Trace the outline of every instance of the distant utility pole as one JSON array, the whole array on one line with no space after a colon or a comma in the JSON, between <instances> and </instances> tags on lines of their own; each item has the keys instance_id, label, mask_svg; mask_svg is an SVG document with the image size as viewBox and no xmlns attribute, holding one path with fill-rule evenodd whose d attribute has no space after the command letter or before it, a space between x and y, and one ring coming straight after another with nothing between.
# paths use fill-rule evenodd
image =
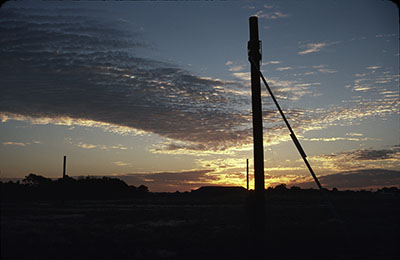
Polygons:
<instances>
[{"instance_id":1,"label":"distant utility pole","mask_svg":"<svg viewBox=\"0 0 400 260\"><path fill-rule=\"evenodd\" d=\"M64 156L63 165L63 179L65 179L66 175L66 156Z\"/></svg>"},{"instance_id":2,"label":"distant utility pole","mask_svg":"<svg viewBox=\"0 0 400 260\"><path fill-rule=\"evenodd\" d=\"M246 159L246 174L247 186L247 190L249 190L249 159Z\"/></svg>"},{"instance_id":3,"label":"distant utility pole","mask_svg":"<svg viewBox=\"0 0 400 260\"><path fill-rule=\"evenodd\" d=\"M261 43L259 39L258 28L258 18L254 16L249 18L249 23L250 39L248 43L248 56L251 66L251 82L252 104L253 135L254 153L254 167L255 189L255 208L254 213L255 229L257 233L257 243L261 243L264 237L265 221L265 206L264 167L263 144L262 108L261 99L260 77L259 74L261 55L261 49L260 47ZM259 249L262 246L258 246Z\"/></svg>"}]
</instances>

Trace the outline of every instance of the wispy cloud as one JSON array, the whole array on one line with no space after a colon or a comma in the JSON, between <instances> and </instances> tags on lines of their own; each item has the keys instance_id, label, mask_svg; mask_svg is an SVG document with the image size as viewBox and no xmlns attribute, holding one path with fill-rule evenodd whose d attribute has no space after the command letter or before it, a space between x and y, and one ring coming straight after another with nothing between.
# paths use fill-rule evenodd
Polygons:
<instances>
[{"instance_id":1,"label":"wispy cloud","mask_svg":"<svg viewBox=\"0 0 400 260\"><path fill-rule=\"evenodd\" d=\"M240 65L236 66L234 66L229 68L229 71L238 72L236 71L241 71L246 68L244 67L246 66Z\"/></svg>"},{"instance_id":2,"label":"wispy cloud","mask_svg":"<svg viewBox=\"0 0 400 260\"><path fill-rule=\"evenodd\" d=\"M359 170L347 171L328 175L319 177L321 184L325 187L330 189L335 187L341 190L349 190L370 189L376 189L386 187L400 187L400 171L396 170L376 169L361 169ZM306 188L312 187L315 188L316 186L313 181L307 181L305 182L293 183L294 185Z\"/></svg>"},{"instance_id":3,"label":"wispy cloud","mask_svg":"<svg viewBox=\"0 0 400 260\"><path fill-rule=\"evenodd\" d=\"M381 68L381 66L370 66L365 69L372 70L376 70Z\"/></svg>"},{"instance_id":4,"label":"wispy cloud","mask_svg":"<svg viewBox=\"0 0 400 260\"><path fill-rule=\"evenodd\" d=\"M128 148L121 144L115 145L94 144L93 144L81 142L77 142L75 141L71 138L65 138L64 141L65 143L69 144L85 149L92 149L111 150L128 150Z\"/></svg>"},{"instance_id":5,"label":"wispy cloud","mask_svg":"<svg viewBox=\"0 0 400 260\"><path fill-rule=\"evenodd\" d=\"M257 16L258 18L265 19L274 20L279 19L286 18L290 16L290 14L282 12L283 11L277 10L276 6L268 4L265 4L262 9L255 13L254 16Z\"/></svg>"},{"instance_id":6,"label":"wispy cloud","mask_svg":"<svg viewBox=\"0 0 400 260\"><path fill-rule=\"evenodd\" d=\"M10 146L8 145L15 146L24 147L29 145L36 144L41 144L41 142L39 141L34 141L36 140L29 142L21 142L7 141L2 143L3 145Z\"/></svg>"},{"instance_id":7,"label":"wispy cloud","mask_svg":"<svg viewBox=\"0 0 400 260\"><path fill-rule=\"evenodd\" d=\"M293 68L291 67L279 67L275 70L280 71L285 71L290 70Z\"/></svg>"},{"instance_id":8,"label":"wispy cloud","mask_svg":"<svg viewBox=\"0 0 400 260\"><path fill-rule=\"evenodd\" d=\"M274 20L277 19L286 18L290 16L289 14L280 12L281 11L271 11L265 12L264 10L260 10L254 15L257 16L259 18Z\"/></svg>"},{"instance_id":9,"label":"wispy cloud","mask_svg":"<svg viewBox=\"0 0 400 260\"><path fill-rule=\"evenodd\" d=\"M312 89L312 86L321 85L317 82L310 83L312 82L304 82L293 80L282 80L278 78L270 78L266 79L273 90L274 94L280 99L288 100L292 100L292 101L301 99L303 96L310 95L316 95L317 91L318 90Z\"/></svg>"},{"instance_id":10,"label":"wispy cloud","mask_svg":"<svg viewBox=\"0 0 400 260\"><path fill-rule=\"evenodd\" d=\"M353 141L357 142L366 141L381 141L381 139L371 138L363 137L365 138L355 137L330 137L328 138L302 138L302 140L307 141L316 141L320 142L320 141L324 142L328 142L345 141Z\"/></svg>"},{"instance_id":11,"label":"wispy cloud","mask_svg":"<svg viewBox=\"0 0 400 260\"><path fill-rule=\"evenodd\" d=\"M392 34L377 34L376 36L377 38L388 37L395 37L399 35L395 33Z\"/></svg>"},{"instance_id":12,"label":"wispy cloud","mask_svg":"<svg viewBox=\"0 0 400 260\"><path fill-rule=\"evenodd\" d=\"M31 143L16 142L3 142L3 145L10 145L23 147L30 144Z\"/></svg>"},{"instance_id":13,"label":"wispy cloud","mask_svg":"<svg viewBox=\"0 0 400 260\"><path fill-rule=\"evenodd\" d=\"M346 133L346 136L359 137L363 136L363 134L359 133Z\"/></svg>"},{"instance_id":14,"label":"wispy cloud","mask_svg":"<svg viewBox=\"0 0 400 260\"><path fill-rule=\"evenodd\" d=\"M239 79L246 81L250 81L250 72L237 72L233 73L233 76L237 77Z\"/></svg>"},{"instance_id":15,"label":"wispy cloud","mask_svg":"<svg viewBox=\"0 0 400 260\"><path fill-rule=\"evenodd\" d=\"M271 61L263 62L262 65L279 64L282 62L274 60Z\"/></svg>"},{"instance_id":16,"label":"wispy cloud","mask_svg":"<svg viewBox=\"0 0 400 260\"><path fill-rule=\"evenodd\" d=\"M77 146L84 149L92 149L97 148L97 146L92 144L80 143L79 143L75 146Z\"/></svg>"},{"instance_id":17,"label":"wispy cloud","mask_svg":"<svg viewBox=\"0 0 400 260\"><path fill-rule=\"evenodd\" d=\"M361 104L352 104L349 106L332 106L323 108L311 109L289 109L284 107L284 111L292 125L296 129L296 133L301 134L308 131L326 129L333 126L344 126L353 125L367 118L375 116L384 119L396 113L398 108L391 103L383 100L378 101L366 101ZM235 143L227 143L223 146L219 146L225 150L214 149L208 145L200 145L188 142L183 143L172 140L164 144L160 144L153 148L154 152L160 153L201 155L220 154L235 154L235 148L240 149L251 143L251 131L246 127L239 131L229 132L233 135L231 140L236 139ZM270 145L274 145L291 140L287 134L285 126L281 124L281 119L275 109L265 106L263 116L264 120L270 122L265 130L264 141ZM277 96L290 97L292 101L306 94L308 87L294 87L299 83L288 81L280 81L268 80ZM341 158L345 155L342 155L334 158L329 156L316 157L313 159L320 162L323 168L336 170L351 169L355 165L356 161L348 158ZM353 135L343 137L321 138L310 139L310 141L330 142L335 141L350 141L354 142L373 141L379 141L379 139ZM358 167L364 166L366 162L357 162ZM247 119L250 124L251 117L247 114ZM352 151L348 153L353 155L358 153Z\"/></svg>"},{"instance_id":18,"label":"wispy cloud","mask_svg":"<svg viewBox=\"0 0 400 260\"><path fill-rule=\"evenodd\" d=\"M328 43L324 42L320 42L322 43L309 43L305 45L302 45L301 48L306 50L304 50L297 53L300 55L304 55L312 53L320 52L321 50L327 46L328 46Z\"/></svg>"},{"instance_id":19,"label":"wispy cloud","mask_svg":"<svg viewBox=\"0 0 400 260\"><path fill-rule=\"evenodd\" d=\"M352 156L357 160L379 160L392 159L399 158L400 156L400 146L397 146L397 147L390 149L374 150L376 149L365 149L356 151Z\"/></svg>"},{"instance_id":20,"label":"wispy cloud","mask_svg":"<svg viewBox=\"0 0 400 260\"><path fill-rule=\"evenodd\" d=\"M382 98L388 102L394 102L394 105L396 105L394 101L398 99L398 88L397 88L400 76L395 72L388 68L388 69L378 66L370 66L365 68L365 70L358 73L354 74L355 79L353 84L348 86L354 91L359 93L358 94L368 93L369 95L373 94Z\"/></svg>"},{"instance_id":21,"label":"wispy cloud","mask_svg":"<svg viewBox=\"0 0 400 260\"><path fill-rule=\"evenodd\" d=\"M115 163L114 161L114 165L118 166L119 167L125 167L130 165L130 163L128 163L120 161L116 161Z\"/></svg>"},{"instance_id":22,"label":"wispy cloud","mask_svg":"<svg viewBox=\"0 0 400 260\"><path fill-rule=\"evenodd\" d=\"M317 70L322 73L328 73L331 74L339 72L337 71L332 69L322 68Z\"/></svg>"},{"instance_id":23,"label":"wispy cloud","mask_svg":"<svg viewBox=\"0 0 400 260\"><path fill-rule=\"evenodd\" d=\"M127 135L125 134L134 135L144 135L148 134L147 132L133 128L116 124L109 123L91 120L89 119L74 118L67 116L56 116L58 115L50 116L43 116L37 117L36 115L30 116L13 113L5 112L0 112L0 121L4 123L10 120L24 121L36 125L47 125L51 124L56 125L70 126L72 127L76 126L93 127L98 127L110 132L115 133L122 135Z\"/></svg>"},{"instance_id":24,"label":"wispy cloud","mask_svg":"<svg viewBox=\"0 0 400 260\"><path fill-rule=\"evenodd\" d=\"M367 168L376 168L397 169L400 162L400 146L394 146L383 149L361 149L343 152L338 153L312 157L310 160L320 167L324 169L329 169L334 171L353 170Z\"/></svg>"},{"instance_id":25,"label":"wispy cloud","mask_svg":"<svg viewBox=\"0 0 400 260\"><path fill-rule=\"evenodd\" d=\"M234 72L239 72L245 70L249 68L249 64L236 64L232 61L227 61L225 64L225 66L227 66L229 71Z\"/></svg>"}]
</instances>

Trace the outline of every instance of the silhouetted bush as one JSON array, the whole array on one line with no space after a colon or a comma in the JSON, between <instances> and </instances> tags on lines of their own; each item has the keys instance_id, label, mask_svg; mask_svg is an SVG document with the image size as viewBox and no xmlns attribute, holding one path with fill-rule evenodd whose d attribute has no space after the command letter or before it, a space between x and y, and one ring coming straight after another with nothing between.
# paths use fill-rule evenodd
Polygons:
<instances>
[{"instance_id":1,"label":"silhouetted bush","mask_svg":"<svg viewBox=\"0 0 400 260\"><path fill-rule=\"evenodd\" d=\"M277 185L274 189L276 191L282 191L282 192L287 190L286 185L287 184L279 184L281 185Z\"/></svg>"},{"instance_id":2,"label":"silhouetted bush","mask_svg":"<svg viewBox=\"0 0 400 260\"><path fill-rule=\"evenodd\" d=\"M20 183L17 183L10 181L6 183L1 183L1 192L2 200L8 201L21 200L67 200L71 199L75 200L86 199L116 199L133 198L148 193L149 191L147 187L143 185L139 186L138 188L134 186L129 186L123 181L117 178L103 177L86 177L77 179L67 176L64 178L55 180L31 173Z\"/></svg>"},{"instance_id":3,"label":"silhouetted bush","mask_svg":"<svg viewBox=\"0 0 400 260\"><path fill-rule=\"evenodd\" d=\"M52 181L51 179L38 175L31 173L29 175L24 178L22 182L25 184L29 186L41 186L50 184Z\"/></svg>"}]
</instances>

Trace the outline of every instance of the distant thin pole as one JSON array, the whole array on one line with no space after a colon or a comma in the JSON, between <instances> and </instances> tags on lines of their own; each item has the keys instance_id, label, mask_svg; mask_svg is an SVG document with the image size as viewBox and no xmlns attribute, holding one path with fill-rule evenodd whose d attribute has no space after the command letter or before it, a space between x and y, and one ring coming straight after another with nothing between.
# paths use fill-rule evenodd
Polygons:
<instances>
[{"instance_id":1,"label":"distant thin pole","mask_svg":"<svg viewBox=\"0 0 400 260\"><path fill-rule=\"evenodd\" d=\"M63 179L65 179L66 175L66 156L64 156L63 163Z\"/></svg>"},{"instance_id":2,"label":"distant thin pole","mask_svg":"<svg viewBox=\"0 0 400 260\"><path fill-rule=\"evenodd\" d=\"M246 159L246 174L247 186L247 190L249 190L249 159Z\"/></svg>"}]
</instances>

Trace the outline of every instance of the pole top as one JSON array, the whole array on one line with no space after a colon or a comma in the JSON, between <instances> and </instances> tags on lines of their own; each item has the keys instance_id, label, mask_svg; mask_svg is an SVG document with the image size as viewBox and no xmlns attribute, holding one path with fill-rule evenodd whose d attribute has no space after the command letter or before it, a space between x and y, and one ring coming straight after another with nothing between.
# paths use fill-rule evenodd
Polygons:
<instances>
[{"instance_id":1,"label":"pole top","mask_svg":"<svg viewBox=\"0 0 400 260\"><path fill-rule=\"evenodd\" d=\"M249 19L249 29L250 39L248 43L248 51L249 61L251 58L254 62L258 62L262 59L261 50L261 41L259 40L258 23L258 17L256 16L251 16Z\"/></svg>"},{"instance_id":2,"label":"pole top","mask_svg":"<svg viewBox=\"0 0 400 260\"><path fill-rule=\"evenodd\" d=\"M257 21L258 19L258 17L256 16L250 16L249 19L250 21L254 20L252 21Z\"/></svg>"},{"instance_id":3,"label":"pole top","mask_svg":"<svg viewBox=\"0 0 400 260\"><path fill-rule=\"evenodd\" d=\"M251 31L253 31L253 34L256 34L257 36L256 38L258 38L258 18L257 16L251 16L249 19L250 32Z\"/></svg>"},{"instance_id":4,"label":"pole top","mask_svg":"<svg viewBox=\"0 0 400 260\"><path fill-rule=\"evenodd\" d=\"M258 29L258 17L254 16L251 16L249 19L249 26L250 36L250 40L254 40L257 41L259 40Z\"/></svg>"}]
</instances>

